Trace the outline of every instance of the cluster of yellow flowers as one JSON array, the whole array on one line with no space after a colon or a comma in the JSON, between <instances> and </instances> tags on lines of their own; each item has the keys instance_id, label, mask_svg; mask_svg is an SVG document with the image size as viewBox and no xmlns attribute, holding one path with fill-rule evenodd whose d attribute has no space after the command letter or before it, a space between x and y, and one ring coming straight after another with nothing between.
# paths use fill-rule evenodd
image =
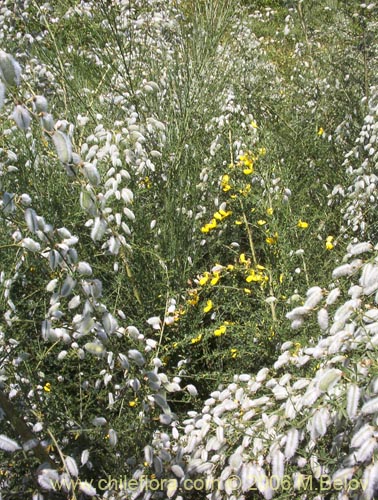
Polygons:
<instances>
[{"instance_id":1,"label":"cluster of yellow flowers","mask_svg":"<svg viewBox=\"0 0 378 500\"><path fill-rule=\"evenodd\" d=\"M224 174L222 177L221 182L222 191L227 192L232 189L232 188L229 182L230 182L230 177L228 174Z\"/></svg>"},{"instance_id":2,"label":"cluster of yellow flowers","mask_svg":"<svg viewBox=\"0 0 378 500\"><path fill-rule=\"evenodd\" d=\"M222 325L221 325L214 331L214 335L217 337L219 337L225 334L227 330L227 327L233 324L233 323L228 321L224 321Z\"/></svg>"},{"instance_id":3,"label":"cluster of yellow flowers","mask_svg":"<svg viewBox=\"0 0 378 500\"><path fill-rule=\"evenodd\" d=\"M268 281L269 279L267 275L262 271L266 268L260 265L256 265L256 269L250 269L248 276L246 278L246 282L250 283L253 282L257 282L262 284Z\"/></svg>"},{"instance_id":4,"label":"cluster of yellow flowers","mask_svg":"<svg viewBox=\"0 0 378 500\"><path fill-rule=\"evenodd\" d=\"M268 275L263 271L267 271L265 267L257 263L254 268L250 268L251 264L251 259L246 257L246 256L243 252L239 257L239 263L244 265L245 268L248 269L248 274L246 278L246 283L251 283L253 282L263 284L269 280ZM248 294L252 292L248 289L244 289L244 292Z\"/></svg>"},{"instance_id":5,"label":"cluster of yellow flowers","mask_svg":"<svg viewBox=\"0 0 378 500\"><path fill-rule=\"evenodd\" d=\"M226 265L228 266L223 266L219 264L216 264L213 268L212 272L204 272L199 278L198 283L200 287L203 287L208 284L215 286L219 281L221 277L221 272L227 270L227 271L231 271L236 267L232 264Z\"/></svg>"},{"instance_id":6,"label":"cluster of yellow flowers","mask_svg":"<svg viewBox=\"0 0 378 500\"><path fill-rule=\"evenodd\" d=\"M229 165L229 167L232 171L236 168L241 168L244 175L251 175L254 171L254 165L258 158L266 154L266 148L259 148L258 153L254 153L249 150L243 154L239 155L238 160L236 164L232 162ZM230 175L227 173L222 176L221 181L221 187L223 192L228 192L233 189ZM238 191L244 196L245 196L249 193L252 185L248 184ZM238 196L234 193L229 196L233 199Z\"/></svg>"},{"instance_id":7,"label":"cluster of yellow flowers","mask_svg":"<svg viewBox=\"0 0 378 500\"><path fill-rule=\"evenodd\" d=\"M196 337L191 339L191 343L194 344L200 342L202 338L202 334L200 334Z\"/></svg>"},{"instance_id":8,"label":"cluster of yellow flowers","mask_svg":"<svg viewBox=\"0 0 378 500\"><path fill-rule=\"evenodd\" d=\"M275 232L273 235L266 237L266 243L270 245L275 245L277 243L278 239L278 232Z\"/></svg>"},{"instance_id":9,"label":"cluster of yellow flowers","mask_svg":"<svg viewBox=\"0 0 378 500\"><path fill-rule=\"evenodd\" d=\"M238 355L238 350L235 348L231 348L230 351L231 356L234 360Z\"/></svg>"},{"instance_id":10,"label":"cluster of yellow flowers","mask_svg":"<svg viewBox=\"0 0 378 500\"><path fill-rule=\"evenodd\" d=\"M308 223L304 221L303 221L300 219L297 224L297 227L304 229L307 229L308 227Z\"/></svg>"},{"instance_id":11,"label":"cluster of yellow flowers","mask_svg":"<svg viewBox=\"0 0 378 500\"><path fill-rule=\"evenodd\" d=\"M250 151L248 151L248 152L240 156L239 155L239 159L238 166L239 166L243 168L243 173L246 175L250 175L253 173L254 169L254 165L255 161L259 158L256 156Z\"/></svg>"},{"instance_id":12,"label":"cluster of yellow flowers","mask_svg":"<svg viewBox=\"0 0 378 500\"><path fill-rule=\"evenodd\" d=\"M220 209L220 210L214 213L212 218L210 222L201 227L201 232L204 233L209 233L211 230L216 228L218 223L232 214L232 211L226 211L222 209Z\"/></svg>"},{"instance_id":13,"label":"cluster of yellow flowers","mask_svg":"<svg viewBox=\"0 0 378 500\"><path fill-rule=\"evenodd\" d=\"M187 301L188 304L192 306L194 306L198 304L199 300L199 295L197 289L192 289L188 291L188 294L190 298Z\"/></svg>"},{"instance_id":14,"label":"cluster of yellow flowers","mask_svg":"<svg viewBox=\"0 0 378 500\"><path fill-rule=\"evenodd\" d=\"M325 245L326 249L330 251L331 250L334 248L334 244L331 242L335 239L334 238L333 236L327 236Z\"/></svg>"},{"instance_id":15,"label":"cluster of yellow flowers","mask_svg":"<svg viewBox=\"0 0 378 500\"><path fill-rule=\"evenodd\" d=\"M139 187L147 189L151 189L152 185L152 183L151 179L147 176L146 175L139 183Z\"/></svg>"}]
</instances>

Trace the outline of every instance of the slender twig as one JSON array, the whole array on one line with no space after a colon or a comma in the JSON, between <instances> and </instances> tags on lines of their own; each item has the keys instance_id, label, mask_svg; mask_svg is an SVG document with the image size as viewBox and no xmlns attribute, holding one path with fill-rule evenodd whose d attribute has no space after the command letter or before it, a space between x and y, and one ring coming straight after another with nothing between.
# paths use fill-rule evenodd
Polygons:
<instances>
[{"instance_id":1,"label":"slender twig","mask_svg":"<svg viewBox=\"0 0 378 500\"><path fill-rule=\"evenodd\" d=\"M59 51L54 34L52 32L49 24L46 17L39 6L35 0L32 0L34 5L44 20L46 28L48 31L53 43L55 50L55 56L58 62L61 71L62 79L61 83L63 88L63 95L66 117L68 113L67 98L67 90L65 85L64 78L66 71L64 68L62 61L59 54Z\"/></svg>"},{"instance_id":2,"label":"slender twig","mask_svg":"<svg viewBox=\"0 0 378 500\"><path fill-rule=\"evenodd\" d=\"M56 467L45 449L38 440L16 410L4 392L0 388L0 405L6 416L6 418L10 423L13 428L24 444L32 440L37 442L36 446L33 447L32 450L36 458L42 463L47 463L54 468Z\"/></svg>"},{"instance_id":3,"label":"slender twig","mask_svg":"<svg viewBox=\"0 0 378 500\"><path fill-rule=\"evenodd\" d=\"M243 216L243 222L244 222L248 237L253 262L256 267L257 264L257 260L253 241L252 234L246 215L243 206L242 201L241 204Z\"/></svg>"}]
</instances>

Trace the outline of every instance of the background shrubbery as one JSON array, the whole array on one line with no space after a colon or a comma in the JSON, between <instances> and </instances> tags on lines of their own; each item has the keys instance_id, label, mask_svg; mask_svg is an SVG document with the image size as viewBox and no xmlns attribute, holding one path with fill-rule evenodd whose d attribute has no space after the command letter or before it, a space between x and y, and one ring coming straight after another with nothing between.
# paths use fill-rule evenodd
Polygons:
<instances>
[{"instance_id":1,"label":"background shrubbery","mask_svg":"<svg viewBox=\"0 0 378 500\"><path fill-rule=\"evenodd\" d=\"M0 485L3 498L148 498L218 499L281 498L375 498L377 490L377 374L378 290L376 193L377 177L377 5L354 2L121 1L3 1L0 7L0 264ZM136 478L138 491L120 491L114 484L102 490L97 481L108 478ZM184 480L200 478L220 487L199 491L186 489ZM156 478L166 485L153 492L147 482ZM312 490L301 491L300 484L311 477ZM331 488L322 492L322 477Z\"/></svg>"}]
</instances>

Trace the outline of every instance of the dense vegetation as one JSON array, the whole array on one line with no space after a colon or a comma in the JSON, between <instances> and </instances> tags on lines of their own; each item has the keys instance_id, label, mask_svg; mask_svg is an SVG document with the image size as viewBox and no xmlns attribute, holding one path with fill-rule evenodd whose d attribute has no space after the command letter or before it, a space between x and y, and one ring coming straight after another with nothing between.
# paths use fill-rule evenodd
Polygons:
<instances>
[{"instance_id":1,"label":"dense vegetation","mask_svg":"<svg viewBox=\"0 0 378 500\"><path fill-rule=\"evenodd\" d=\"M261 498L372 499L378 496L378 221L377 217L378 57L378 5L373 3L303 0L269 1L201 0L63 0L56 2L3 0L0 5L0 428L0 498L62 499L67 498L236 500Z\"/></svg>"}]
</instances>

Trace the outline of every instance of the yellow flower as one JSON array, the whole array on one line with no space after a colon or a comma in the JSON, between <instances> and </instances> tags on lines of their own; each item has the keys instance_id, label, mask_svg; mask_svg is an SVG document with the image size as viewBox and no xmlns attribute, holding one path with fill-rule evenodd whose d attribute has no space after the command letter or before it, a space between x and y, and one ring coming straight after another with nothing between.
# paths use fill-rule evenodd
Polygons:
<instances>
[{"instance_id":1,"label":"yellow flower","mask_svg":"<svg viewBox=\"0 0 378 500\"><path fill-rule=\"evenodd\" d=\"M272 209L274 208L270 207L266 210L267 215L271 216L272 215L274 210Z\"/></svg>"},{"instance_id":2,"label":"yellow flower","mask_svg":"<svg viewBox=\"0 0 378 500\"><path fill-rule=\"evenodd\" d=\"M135 400L129 401L129 406L131 407L135 407L137 405L138 399L138 398L133 399Z\"/></svg>"},{"instance_id":3,"label":"yellow flower","mask_svg":"<svg viewBox=\"0 0 378 500\"><path fill-rule=\"evenodd\" d=\"M214 335L219 337L220 336L225 334L226 332L226 327L225 325L221 325L219 328L214 331Z\"/></svg>"},{"instance_id":4,"label":"yellow flower","mask_svg":"<svg viewBox=\"0 0 378 500\"><path fill-rule=\"evenodd\" d=\"M253 281L259 281L255 279L255 275L253 271L253 274L248 275L246 279L247 282L249 283Z\"/></svg>"},{"instance_id":5,"label":"yellow flower","mask_svg":"<svg viewBox=\"0 0 378 500\"><path fill-rule=\"evenodd\" d=\"M252 293L250 289L246 288L243 289L244 293L246 293L248 295Z\"/></svg>"},{"instance_id":6,"label":"yellow flower","mask_svg":"<svg viewBox=\"0 0 378 500\"><path fill-rule=\"evenodd\" d=\"M199 284L200 286L204 286L208 281L210 277L210 273L205 271L204 276L202 276L199 280Z\"/></svg>"},{"instance_id":7,"label":"yellow flower","mask_svg":"<svg viewBox=\"0 0 378 500\"><path fill-rule=\"evenodd\" d=\"M305 229L308 228L308 223L304 221L303 221L300 219L297 224L298 227L301 228Z\"/></svg>"},{"instance_id":8,"label":"yellow flower","mask_svg":"<svg viewBox=\"0 0 378 500\"><path fill-rule=\"evenodd\" d=\"M324 130L321 126L318 130L317 134L320 136L322 136L324 134Z\"/></svg>"},{"instance_id":9,"label":"yellow flower","mask_svg":"<svg viewBox=\"0 0 378 500\"><path fill-rule=\"evenodd\" d=\"M238 220L236 220L235 223L235 225L241 225L244 223L242 221Z\"/></svg>"},{"instance_id":10,"label":"yellow flower","mask_svg":"<svg viewBox=\"0 0 378 500\"><path fill-rule=\"evenodd\" d=\"M278 237L278 233L276 231L273 236L269 237L266 238L266 242L270 245L275 245L277 242Z\"/></svg>"},{"instance_id":11,"label":"yellow flower","mask_svg":"<svg viewBox=\"0 0 378 500\"><path fill-rule=\"evenodd\" d=\"M231 348L230 351L231 356L234 360L236 358L238 354L238 350L234 348Z\"/></svg>"},{"instance_id":12,"label":"yellow flower","mask_svg":"<svg viewBox=\"0 0 378 500\"><path fill-rule=\"evenodd\" d=\"M301 348L301 344L298 342L297 341L294 345L294 349L292 353L293 356L296 357L298 356L299 351Z\"/></svg>"},{"instance_id":13,"label":"yellow flower","mask_svg":"<svg viewBox=\"0 0 378 500\"><path fill-rule=\"evenodd\" d=\"M196 337L191 339L191 343L194 344L200 342L202 338L202 334L200 334Z\"/></svg>"},{"instance_id":14,"label":"yellow flower","mask_svg":"<svg viewBox=\"0 0 378 500\"><path fill-rule=\"evenodd\" d=\"M51 390L51 385L48 381L44 386L43 388L45 392L50 392Z\"/></svg>"},{"instance_id":15,"label":"yellow flower","mask_svg":"<svg viewBox=\"0 0 378 500\"><path fill-rule=\"evenodd\" d=\"M247 196L247 195L251 190L251 185L248 183L243 189L239 191L243 196Z\"/></svg>"},{"instance_id":16,"label":"yellow flower","mask_svg":"<svg viewBox=\"0 0 378 500\"><path fill-rule=\"evenodd\" d=\"M204 312L207 313L213 308L213 302L211 300L207 300L206 306L203 309Z\"/></svg>"},{"instance_id":17,"label":"yellow flower","mask_svg":"<svg viewBox=\"0 0 378 500\"><path fill-rule=\"evenodd\" d=\"M147 175L145 178L140 181L140 184L139 182L140 187L144 187L148 189L150 189L152 187L152 183L149 177Z\"/></svg>"},{"instance_id":18,"label":"yellow flower","mask_svg":"<svg viewBox=\"0 0 378 500\"><path fill-rule=\"evenodd\" d=\"M222 177L221 182L222 190L225 192L229 191L231 188L231 187L229 183L230 178L228 174L224 174Z\"/></svg>"},{"instance_id":19,"label":"yellow flower","mask_svg":"<svg viewBox=\"0 0 378 500\"><path fill-rule=\"evenodd\" d=\"M217 212L214 213L214 219L218 220L220 221L229 216L232 214L232 211L226 211L221 209Z\"/></svg>"},{"instance_id":20,"label":"yellow flower","mask_svg":"<svg viewBox=\"0 0 378 500\"><path fill-rule=\"evenodd\" d=\"M268 277L261 271L256 272L256 271L252 269L246 279L246 280L248 283L253 282L258 282L267 281ZM263 266L259 266L260 268L265 269Z\"/></svg>"},{"instance_id":21,"label":"yellow flower","mask_svg":"<svg viewBox=\"0 0 378 500\"><path fill-rule=\"evenodd\" d=\"M201 232L206 233L207 233L211 230L217 227L217 222L215 218L214 218L210 221L211 222L204 225L206 226L201 227Z\"/></svg>"},{"instance_id":22,"label":"yellow flower","mask_svg":"<svg viewBox=\"0 0 378 500\"><path fill-rule=\"evenodd\" d=\"M261 226L266 224L266 221L264 220L259 220L258 219L257 224Z\"/></svg>"},{"instance_id":23,"label":"yellow flower","mask_svg":"<svg viewBox=\"0 0 378 500\"><path fill-rule=\"evenodd\" d=\"M255 122L257 121L252 120L250 124L250 125L253 129L257 129L258 127L257 123Z\"/></svg>"},{"instance_id":24,"label":"yellow flower","mask_svg":"<svg viewBox=\"0 0 378 500\"><path fill-rule=\"evenodd\" d=\"M211 285L216 285L218 282L220 278L220 273L215 271L214 276L211 280L211 282L210 280Z\"/></svg>"},{"instance_id":25,"label":"yellow flower","mask_svg":"<svg viewBox=\"0 0 378 500\"><path fill-rule=\"evenodd\" d=\"M325 245L326 249L330 251L331 250L335 247L334 246L332 242L334 238L333 236L327 236L326 240L326 244Z\"/></svg>"},{"instance_id":26,"label":"yellow flower","mask_svg":"<svg viewBox=\"0 0 378 500\"><path fill-rule=\"evenodd\" d=\"M248 153L239 156L239 161L238 166L245 167L242 172L246 175L249 175L253 173L254 169L253 167L254 161L258 158L250 151L246 152Z\"/></svg>"},{"instance_id":27,"label":"yellow flower","mask_svg":"<svg viewBox=\"0 0 378 500\"><path fill-rule=\"evenodd\" d=\"M187 300L187 303L190 305L194 306L198 303L199 299L199 296L197 290L192 290L194 291L189 291L189 295L191 298ZM185 311L180 312L180 314L186 313L185 312Z\"/></svg>"},{"instance_id":28,"label":"yellow flower","mask_svg":"<svg viewBox=\"0 0 378 500\"><path fill-rule=\"evenodd\" d=\"M243 264L246 264L250 261L248 260L247 260L244 253L242 253L241 255L240 253L239 262Z\"/></svg>"},{"instance_id":29,"label":"yellow flower","mask_svg":"<svg viewBox=\"0 0 378 500\"><path fill-rule=\"evenodd\" d=\"M228 264L226 269L230 271L233 271L235 266L231 264Z\"/></svg>"}]
</instances>

